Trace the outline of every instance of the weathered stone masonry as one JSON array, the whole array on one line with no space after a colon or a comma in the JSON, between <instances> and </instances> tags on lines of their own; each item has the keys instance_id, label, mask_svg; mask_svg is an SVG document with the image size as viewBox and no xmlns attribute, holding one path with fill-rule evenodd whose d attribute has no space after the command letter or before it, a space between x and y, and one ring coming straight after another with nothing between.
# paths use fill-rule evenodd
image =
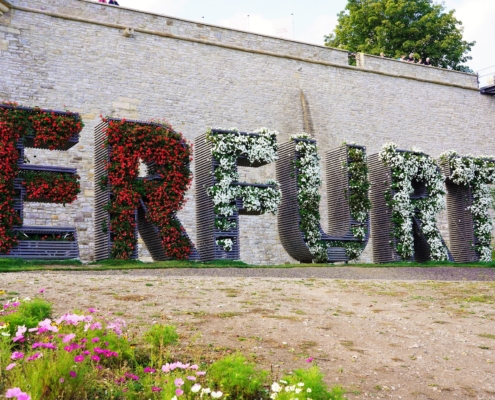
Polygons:
<instances>
[{"instance_id":1,"label":"weathered stone masonry","mask_svg":"<svg viewBox=\"0 0 495 400\"><path fill-rule=\"evenodd\" d=\"M358 67L347 66L347 52L207 25L81 0L0 0L0 99L13 100L28 106L73 110L81 113L86 125L79 144L68 152L27 151L31 163L77 167L81 176L83 192L75 203L69 206L26 204L26 225L77 225L82 260L89 261L93 258L94 232L93 133L101 115L145 120L165 118L191 141L204 132L207 126L236 127L246 130L267 126L280 132L279 142L287 142L289 135L306 129L313 131L322 152L338 147L342 141L353 141L366 146L368 154L376 153L385 141L396 141L402 148L419 147L433 156L452 148L462 153L495 154L493 137L495 100L489 96L481 96L477 90L476 76L363 55L358 58ZM241 216L241 259L253 263L276 263L293 262L280 244L275 216ZM188 195L189 201L179 218L195 241L195 193L194 183ZM240 168L241 175L249 182L275 178L274 164L254 170ZM323 191L322 206L323 225L326 230L326 195ZM447 240L446 218L442 215L440 225ZM134 28L134 36L124 37L125 28ZM363 259L370 261L369 245Z\"/></svg>"}]
</instances>

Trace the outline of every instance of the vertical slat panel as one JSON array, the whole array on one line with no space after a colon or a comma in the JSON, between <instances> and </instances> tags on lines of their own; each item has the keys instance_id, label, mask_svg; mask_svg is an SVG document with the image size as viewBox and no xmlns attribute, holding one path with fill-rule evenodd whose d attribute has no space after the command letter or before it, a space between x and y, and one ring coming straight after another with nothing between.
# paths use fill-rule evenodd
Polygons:
<instances>
[{"instance_id":1,"label":"vertical slat panel","mask_svg":"<svg viewBox=\"0 0 495 400\"><path fill-rule=\"evenodd\" d=\"M101 178L107 175L106 167L108 162L108 148L104 145L106 138L106 133L107 123L101 122L95 129L95 143L94 156L95 180L94 184L95 188L95 224L94 228L95 236L95 260L101 260L110 258L111 245L110 240L110 221L109 214L105 207L110 202L110 191L108 187L102 189L100 184ZM106 224L107 230L105 233L103 230L103 224Z\"/></svg>"}]
</instances>

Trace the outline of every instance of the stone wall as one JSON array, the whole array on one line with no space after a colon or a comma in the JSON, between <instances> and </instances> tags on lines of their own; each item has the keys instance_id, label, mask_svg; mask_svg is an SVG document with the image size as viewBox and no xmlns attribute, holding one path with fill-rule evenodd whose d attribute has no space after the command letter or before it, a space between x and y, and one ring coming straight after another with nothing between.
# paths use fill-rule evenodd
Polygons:
<instances>
[{"instance_id":1,"label":"stone wall","mask_svg":"<svg viewBox=\"0 0 495 400\"><path fill-rule=\"evenodd\" d=\"M357 66L365 70L376 71L403 77L412 77L418 79L431 80L454 85L465 86L478 89L477 75L434 67L406 62L394 59L375 56L362 53L356 55Z\"/></svg>"},{"instance_id":2,"label":"stone wall","mask_svg":"<svg viewBox=\"0 0 495 400\"><path fill-rule=\"evenodd\" d=\"M495 154L493 136L495 100L488 96L481 96L474 85L475 77L471 75L366 57L363 68L348 66L347 53L337 50L212 26L81 0L0 0L11 9L0 16L0 98L17 101L25 105L81 112L85 125L79 145L67 152L27 151L31 163L77 167L82 179L83 193L73 205L48 207L34 203L26 205L26 224L77 226L83 261L90 261L93 255L94 235L93 129L100 121L100 115L146 120L164 118L191 141L209 127L237 127L244 131L266 126L280 131L279 142L287 141L290 135L306 129L315 134L322 152L333 149L346 140L367 146L368 154L376 153L384 142L395 141L402 149L418 146L433 156L452 148L462 153ZM275 215L241 216L241 258L246 262L274 264L293 262L280 244ZM191 237L195 241L195 194L193 181L186 206L179 216ZM251 183L276 177L274 164L256 170L241 169L241 176ZM326 196L323 190L322 208L323 224L326 227ZM124 28L134 28L134 36L124 37ZM370 262L370 245L362 258ZM440 221L444 232L447 225L443 216Z\"/></svg>"}]
</instances>

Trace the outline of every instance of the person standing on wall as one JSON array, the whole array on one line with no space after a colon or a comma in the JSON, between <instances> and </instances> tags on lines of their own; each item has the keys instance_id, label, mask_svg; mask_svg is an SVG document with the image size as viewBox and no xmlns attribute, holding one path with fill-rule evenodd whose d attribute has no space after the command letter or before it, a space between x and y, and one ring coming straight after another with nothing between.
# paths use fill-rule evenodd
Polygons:
<instances>
[{"instance_id":1,"label":"person standing on wall","mask_svg":"<svg viewBox=\"0 0 495 400\"><path fill-rule=\"evenodd\" d=\"M426 59L424 63L424 65L431 66L430 58L429 57L427 58Z\"/></svg>"},{"instance_id":2,"label":"person standing on wall","mask_svg":"<svg viewBox=\"0 0 495 400\"><path fill-rule=\"evenodd\" d=\"M119 3L115 0L109 0L109 3L108 4L119 6Z\"/></svg>"},{"instance_id":3,"label":"person standing on wall","mask_svg":"<svg viewBox=\"0 0 495 400\"><path fill-rule=\"evenodd\" d=\"M408 62L412 62L413 64L415 60L414 57L414 53L410 53L408 58L405 60Z\"/></svg>"}]
</instances>

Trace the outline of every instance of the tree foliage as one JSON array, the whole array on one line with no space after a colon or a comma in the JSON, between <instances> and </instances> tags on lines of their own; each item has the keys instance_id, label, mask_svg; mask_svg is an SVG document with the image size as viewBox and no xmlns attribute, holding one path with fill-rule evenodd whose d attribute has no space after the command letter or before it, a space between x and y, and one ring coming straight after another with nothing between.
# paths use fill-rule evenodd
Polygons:
<instances>
[{"instance_id":1,"label":"tree foliage","mask_svg":"<svg viewBox=\"0 0 495 400\"><path fill-rule=\"evenodd\" d=\"M433 0L349 0L345 10L338 14L338 24L333 33L325 37L325 45L346 49L353 52L363 52L369 54L378 55L382 52L388 57L399 57L403 54L414 53L417 58L430 58L432 65L457 70L468 71L469 68L461 64L471 59L467 54L475 43L463 40L463 29L461 21L457 20L454 15L455 10L446 12L443 5L434 3Z\"/></svg>"}]
</instances>

